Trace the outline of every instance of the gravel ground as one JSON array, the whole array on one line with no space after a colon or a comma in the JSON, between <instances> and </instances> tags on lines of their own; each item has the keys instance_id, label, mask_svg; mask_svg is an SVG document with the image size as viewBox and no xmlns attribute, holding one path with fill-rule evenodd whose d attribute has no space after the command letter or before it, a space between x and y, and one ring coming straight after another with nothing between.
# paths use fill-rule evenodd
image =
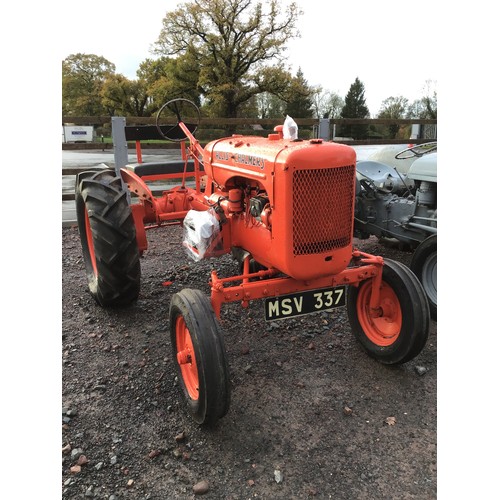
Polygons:
<instances>
[{"instance_id":1,"label":"gravel ground","mask_svg":"<svg viewBox=\"0 0 500 500\"><path fill-rule=\"evenodd\" d=\"M221 276L237 273L237 264L228 256L194 264L182 251L180 227L148 232L149 248L141 259L142 272L141 291L138 301L128 308L106 310L98 306L88 292L77 228L71 227L62 229L62 451L61 498L140 499L190 499L202 494L208 499L292 499L313 498L429 499L437 497L437 322L432 321L428 343L418 357L402 366L387 367L366 356L352 336L344 309L269 324L264 321L263 303L256 301L246 310L236 303L223 306L221 325L225 337L232 387L229 413L211 429L199 428L185 412L180 399L167 328L168 307L172 294L190 286L208 293L209 272L214 267ZM409 264L411 255L372 239L354 242L360 249Z\"/></svg>"}]
</instances>

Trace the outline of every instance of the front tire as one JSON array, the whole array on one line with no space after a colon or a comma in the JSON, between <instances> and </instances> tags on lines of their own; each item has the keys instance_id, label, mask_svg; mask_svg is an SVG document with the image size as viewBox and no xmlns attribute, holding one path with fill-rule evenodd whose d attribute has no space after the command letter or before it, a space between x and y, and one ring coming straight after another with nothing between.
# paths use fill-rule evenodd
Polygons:
<instances>
[{"instance_id":1,"label":"front tire","mask_svg":"<svg viewBox=\"0 0 500 500\"><path fill-rule=\"evenodd\" d=\"M412 257L410 268L415 274L422 284L428 299L432 319L437 319L437 235L431 235L424 240L416 249Z\"/></svg>"},{"instance_id":2,"label":"front tire","mask_svg":"<svg viewBox=\"0 0 500 500\"><path fill-rule=\"evenodd\" d=\"M171 340L174 360L183 397L192 418L199 424L213 424L228 412L230 401L230 384L229 371L223 338L209 298L199 290L185 289L173 295L170 306L169 317Z\"/></svg>"},{"instance_id":3,"label":"front tire","mask_svg":"<svg viewBox=\"0 0 500 500\"><path fill-rule=\"evenodd\" d=\"M347 295L347 312L353 333L364 349L370 356L385 364L402 364L412 359L419 354L425 345L428 337L430 322L429 306L422 286L412 271L401 263L388 259L384 259L380 297L380 308L374 315L370 308L370 301L372 286L372 280L365 281L357 286L350 286Z\"/></svg>"},{"instance_id":4,"label":"front tire","mask_svg":"<svg viewBox=\"0 0 500 500\"><path fill-rule=\"evenodd\" d=\"M95 300L102 306L123 306L138 298L140 287L140 257L136 237L136 231L131 209L128 202L127 193L123 187L121 178L113 170L102 170L95 172L85 172L78 175L75 190L76 213L89 289Z\"/></svg>"}]
</instances>

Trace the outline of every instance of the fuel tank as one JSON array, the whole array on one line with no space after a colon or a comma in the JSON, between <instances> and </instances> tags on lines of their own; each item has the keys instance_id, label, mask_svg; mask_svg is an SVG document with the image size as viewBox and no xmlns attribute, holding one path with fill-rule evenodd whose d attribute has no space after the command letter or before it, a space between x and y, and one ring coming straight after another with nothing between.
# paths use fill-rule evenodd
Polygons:
<instances>
[{"instance_id":1,"label":"fuel tank","mask_svg":"<svg viewBox=\"0 0 500 500\"><path fill-rule=\"evenodd\" d=\"M437 153L429 153L414 161L410 168L408 173L408 177L415 180L433 182L437 182Z\"/></svg>"}]
</instances>

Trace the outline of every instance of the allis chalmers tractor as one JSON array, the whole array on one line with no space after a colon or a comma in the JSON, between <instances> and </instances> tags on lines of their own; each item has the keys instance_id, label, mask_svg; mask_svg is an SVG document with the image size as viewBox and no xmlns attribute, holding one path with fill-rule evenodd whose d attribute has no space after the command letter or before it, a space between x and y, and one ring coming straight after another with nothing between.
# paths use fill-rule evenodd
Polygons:
<instances>
[{"instance_id":1,"label":"allis chalmers tractor","mask_svg":"<svg viewBox=\"0 0 500 500\"><path fill-rule=\"evenodd\" d=\"M165 163L163 170L145 165L134 169L90 171L79 174L76 183L77 216L90 292L100 306L122 306L137 299L140 292L140 255L147 250L146 230L182 224L184 233L183 246L194 261L230 253L240 262L240 275L221 277L213 270L209 279L210 297L196 289L185 289L172 296L169 312L170 334L174 360L182 392L190 414L198 424L212 423L227 414L230 398L230 381L224 341L218 321L223 304L239 301L244 308L253 300L263 299L265 320L273 321L345 306L353 333L369 355L385 364L405 363L419 354L427 341L430 320L429 307L421 284L410 270L400 263L358 251L352 245L356 181L356 154L351 147L315 139L303 140L288 138L290 132L279 125L266 138L236 135L212 141L203 148L194 136L200 117L197 106L184 98L167 102L158 112L156 123L159 133L168 140L180 142L183 159L182 165ZM155 197L146 181L173 177L182 178L182 184ZM187 175L194 177L194 187L186 187Z\"/></svg>"}]
</instances>

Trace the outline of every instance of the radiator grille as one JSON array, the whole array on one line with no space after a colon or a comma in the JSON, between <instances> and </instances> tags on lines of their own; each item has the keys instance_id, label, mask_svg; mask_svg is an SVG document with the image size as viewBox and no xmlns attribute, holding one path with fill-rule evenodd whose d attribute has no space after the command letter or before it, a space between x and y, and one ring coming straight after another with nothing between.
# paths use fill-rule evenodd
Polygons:
<instances>
[{"instance_id":1,"label":"radiator grille","mask_svg":"<svg viewBox=\"0 0 500 500\"><path fill-rule=\"evenodd\" d=\"M352 235L352 227L355 165L324 169L310 169L298 170L293 173L293 249L294 255L304 255L321 253L345 247L350 244Z\"/></svg>"}]
</instances>

